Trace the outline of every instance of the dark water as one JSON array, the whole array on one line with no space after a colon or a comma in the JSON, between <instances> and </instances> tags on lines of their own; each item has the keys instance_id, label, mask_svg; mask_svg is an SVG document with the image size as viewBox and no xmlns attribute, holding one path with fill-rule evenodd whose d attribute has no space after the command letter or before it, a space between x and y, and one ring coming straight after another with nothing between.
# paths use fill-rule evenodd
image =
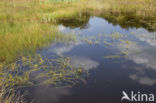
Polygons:
<instances>
[{"instance_id":1,"label":"dark water","mask_svg":"<svg viewBox=\"0 0 156 103\"><path fill-rule=\"evenodd\" d=\"M151 93L156 95L156 32L151 33L146 30L142 28L136 29L135 28L123 29L118 25L114 26L105 20L101 18L95 17L91 17L88 22L88 24L83 27L72 28L61 25L59 27L60 31L67 33L74 33L77 37L77 42L66 44L52 44L49 48L39 51L42 56L47 57L53 55L62 55L67 56L71 58L71 65L74 65L76 67L83 67L89 72L89 76L86 79L87 83L81 83L83 82L78 83L71 88L55 88L48 86L35 87L32 91L32 95L35 99L34 98L35 103L121 103L121 97L123 96L122 91L124 91L128 94L130 94L132 90L136 93L140 92L142 93L149 94ZM109 35L116 34L114 33L118 34L123 37L114 37ZM93 44L85 42L84 38L88 40L92 40ZM110 43L111 45L107 44Z\"/></svg>"}]
</instances>

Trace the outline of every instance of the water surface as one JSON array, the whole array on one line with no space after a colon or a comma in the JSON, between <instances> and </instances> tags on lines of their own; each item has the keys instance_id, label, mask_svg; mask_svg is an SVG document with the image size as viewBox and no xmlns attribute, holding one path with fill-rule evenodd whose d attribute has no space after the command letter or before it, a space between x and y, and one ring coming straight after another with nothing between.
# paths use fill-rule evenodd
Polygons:
<instances>
[{"instance_id":1,"label":"water surface","mask_svg":"<svg viewBox=\"0 0 156 103\"><path fill-rule=\"evenodd\" d=\"M70 58L70 64L75 67L79 68L80 67L86 70L90 74L86 78L85 83L84 81L77 83L73 87L69 88L56 88L49 86L43 86L35 87L31 92L34 99L35 103L106 103L104 102L113 103L121 103L122 91L126 91L128 94L132 91L136 92L140 91L142 93L152 93L156 95L156 36L156 32L149 32L142 28L137 28L139 29L133 28L123 29L118 25L114 26L102 18L96 17L91 17L88 22L83 28L81 27L71 28L67 26L61 25L59 27L60 31L66 34L70 33L74 33L77 37L77 41L65 44L61 43L54 43L49 47L42 50L38 51L43 57L49 57L53 55L58 56L66 56Z\"/></svg>"}]
</instances>

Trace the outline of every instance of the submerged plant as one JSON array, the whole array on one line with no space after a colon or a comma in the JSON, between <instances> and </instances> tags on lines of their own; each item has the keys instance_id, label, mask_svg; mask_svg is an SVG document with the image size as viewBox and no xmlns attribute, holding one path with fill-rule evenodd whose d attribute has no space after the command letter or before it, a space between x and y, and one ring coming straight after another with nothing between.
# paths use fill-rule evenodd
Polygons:
<instances>
[{"instance_id":1,"label":"submerged plant","mask_svg":"<svg viewBox=\"0 0 156 103\"><path fill-rule=\"evenodd\" d=\"M123 35L118 32L114 32L116 33L110 34L110 37L114 40L120 39L123 38Z\"/></svg>"},{"instance_id":2,"label":"submerged plant","mask_svg":"<svg viewBox=\"0 0 156 103\"><path fill-rule=\"evenodd\" d=\"M120 58L120 56L118 55L108 55L110 56L105 56L105 58L110 59L116 58Z\"/></svg>"},{"instance_id":3,"label":"submerged plant","mask_svg":"<svg viewBox=\"0 0 156 103\"><path fill-rule=\"evenodd\" d=\"M91 45L93 44L93 43L90 39L84 38L82 40Z\"/></svg>"},{"instance_id":4,"label":"submerged plant","mask_svg":"<svg viewBox=\"0 0 156 103\"><path fill-rule=\"evenodd\" d=\"M1 86L6 89L3 89L3 93L1 96L2 100L6 100L6 94L8 99L12 97L9 97L8 93L14 93L18 92L20 88L25 88L37 86L42 85L50 85L56 88L60 87L58 88L70 87L74 85L78 80L83 80L86 75L85 76L86 71L84 71L80 68L75 68L71 65L70 64L70 58L68 57L61 57L53 59L48 58L44 58L44 60L41 55L36 55L30 59L30 56L26 57L22 57L18 59L18 62L16 61L10 65L3 68L4 71L0 73L0 80L4 82L0 82L0 86ZM33 75L33 79L32 77Z\"/></svg>"},{"instance_id":5,"label":"submerged plant","mask_svg":"<svg viewBox=\"0 0 156 103\"><path fill-rule=\"evenodd\" d=\"M113 45L113 44L106 41L104 41L104 44L111 46Z\"/></svg>"}]
</instances>

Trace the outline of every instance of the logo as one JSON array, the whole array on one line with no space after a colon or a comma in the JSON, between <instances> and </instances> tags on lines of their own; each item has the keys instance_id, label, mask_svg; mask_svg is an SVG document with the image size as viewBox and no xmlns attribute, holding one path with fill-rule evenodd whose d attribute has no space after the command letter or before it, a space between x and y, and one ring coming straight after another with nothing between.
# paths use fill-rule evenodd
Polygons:
<instances>
[{"instance_id":1,"label":"logo","mask_svg":"<svg viewBox=\"0 0 156 103\"><path fill-rule=\"evenodd\" d=\"M122 95L123 95L121 99L121 101L128 100L126 101L137 102L135 101L142 102L154 102L155 100L154 94L143 94L140 92L139 91L136 93L133 91L132 90L129 96L125 91L122 91Z\"/></svg>"}]
</instances>

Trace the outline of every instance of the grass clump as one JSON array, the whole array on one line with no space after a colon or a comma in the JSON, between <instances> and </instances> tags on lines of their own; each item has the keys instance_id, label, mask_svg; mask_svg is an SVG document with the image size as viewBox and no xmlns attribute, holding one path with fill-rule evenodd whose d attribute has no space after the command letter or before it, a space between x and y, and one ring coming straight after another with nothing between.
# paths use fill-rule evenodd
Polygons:
<instances>
[{"instance_id":1,"label":"grass clump","mask_svg":"<svg viewBox=\"0 0 156 103\"><path fill-rule=\"evenodd\" d=\"M156 21L156 13L155 15L156 7L156 1L154 0L114 0L98 0L98 4L97 2L94 6L95 6L94 10L93 8L94 11L93 14L97 15L97 13L94 13L95 11L97 12L98 10L98 13L99 16L104 18L115 25L119 25L124 28L133 27L140 28L138 27L143 27L150 31L155 31L156 29L156 25L155 27ZM96 0L91 0L94 1ZM99 6L96 6L95 5L97 5ZM92 9L92 6L91 7Z\"/></svg>"},{"instance_id":2,"label":"grass clump","mask_svg":"<svg viewBox=\"0 0 156 103\"><path fill-rule=\"evenodd\" d=\"M156 15L155 13L156 9L155 4L156 6L156 1L154 0L115 0L117 1L111 0L55 0L15 0L11 1L7 0L0 0L0 13L1 11L0 18L0 62L8 61L14 58L18 55L24 54L28 51L34 52L36 49L40 48L48 42L54 40L58 33L54 26L62 23L68 26L72 23L73 23L71 27L78 26L78 24L84 25L89 19L90 15L98 16L103 17L114 24L114 25L119 24L126 29L127 26L138 27L143 27L149 30L156 30ZM75 23L74 21L79 22Z\"/></svg>"},{"instance_id":3,"label":"grass clump","mask_svg":"<svg viewBox=\"0 0 156 103\"><path fill-rule=\"evenodd\" d=\"M33 53L34 52L39 48L43 47L46 44L50 41L54 40L56 36L54 35L59 35L56 27L48 25L49 24L41 24L43 25L36 23L30 24L26 23L26 24L21 25L19 29L16 29L19 27L14 26L16 27L9 28L7 31L7 28L4 28L3 34L0 35L0 49L1 47L0 54L0 61L9 61L14 59L18 56L25 54L27 54L29 52Z\"/></svg>"},{"instance_id":4,"label":"grass clump","mask_svg":"<svg viewBox=\"0 0 156 103\"><path fill-rule=\"evenodd\" d=\"M32 53L36 52L36 50L49 44L53 41L56 41L56 37L57 38L60 40L67 40L76 39L71 36L72 35L66 37L61 34L55 25L50 23L50 15L48 18L49 21L45 22L46 18L43 23L42 20L46 14L46 12L50 12L56 9L54 6L55 5L53 2L54 0L51 0L52 1L49 5L49 3L45 3L41 4L39 0L33 0L29 1L25 0L15 0L11 1L7 0L1 0L0 3L1 8L0 11L1 12L0 17L0 62L9 62L13 60L18 56L27 55L27 53ZM66 0L55 0L63 3L66 4L67 2L71 2L73 1ZM43 1L46 2L48 2L48 0ZM54 22L56 20L53 20L53 24ZM56 3L57 5L60 3ZM40 17L41 15L42 19ZM51 11L46 11L49 10Z\"/></svg>"}]
</instances>

